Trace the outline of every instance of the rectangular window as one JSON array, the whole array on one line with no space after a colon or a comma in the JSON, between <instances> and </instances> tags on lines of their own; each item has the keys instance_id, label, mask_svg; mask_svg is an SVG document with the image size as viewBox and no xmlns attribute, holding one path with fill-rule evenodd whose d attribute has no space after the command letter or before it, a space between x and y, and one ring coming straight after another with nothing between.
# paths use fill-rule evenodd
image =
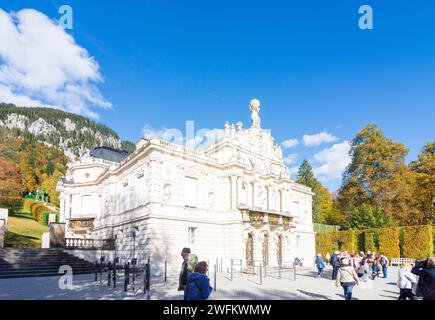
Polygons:
<instances>
[{"instance_id":1,"label":"rectangular window","mask_svg":"<svg viewBox=\"0 0 435 320\"><path fill-rule=\"evenodd\" d=\"M196 230L198 228L193 227L189 227L188 230L188 244L191 245L195 244L195 240Z\"/></svg>"},{"instance_id":2,"label":"rectangular window","mask_svg":"<svg viewBox=\"0 0 435 320\"><path fill-rule=\"evenodd\" d=\"M185 198L185 206L188 207L196 208L197 206L197 198L198 186L198 182L197 178L185 177L185 188L184 192Z\"/></svg>"}]
</instances>

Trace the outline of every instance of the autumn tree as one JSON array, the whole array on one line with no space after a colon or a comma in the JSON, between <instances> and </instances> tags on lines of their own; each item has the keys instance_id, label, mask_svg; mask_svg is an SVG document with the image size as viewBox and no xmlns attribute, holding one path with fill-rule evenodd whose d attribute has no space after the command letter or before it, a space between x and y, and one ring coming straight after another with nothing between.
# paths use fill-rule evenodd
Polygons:
<instances>
[{"instance_id":1,"label":"autumn tree","mask_svg":"<svg viewBox=\"0 0 435 320\"><path fill-rule=\"evenodd\" d=\"M425 224L434 223L435 217L435 141L426 144L418 156L418 159L410 164L410 168L415 175L415 186L413 195L414 205L418 211L413 216L413 224Z\"/></svg>"},{"instance_id":2,"label":"autumn tree","mask_svg":"<svg viewBox=\"0 0 435 320\"><path fill-rule=\"evenodd\" d=\"M15 163L0 158L0 207L9 209L10 211L14 211L20 208L22 204L22 193L24 189L23 184L23 179L21 174L20 169Z\"/></svg>"},{"instance_id":3,"label":"autumn tree","mask_svg":"<svg viewBox=\"0 0 435 320\"><path fill-rule=\"evenodd\" d=\"M351 142L351 162L343 175L343 183L338 195L338 202L341 209L346 215L353 217L354 209L366 204L374 208L381 209L382 214L386 215L386 219L393 219L400 223L405 223L408 218L412 184L410 184L412 178L405 163L405 159L408 153L408 149L402 144L385 137L382 131L378 126L370 124L357 133L355 137Z\"/></svg>"}]
</instances>

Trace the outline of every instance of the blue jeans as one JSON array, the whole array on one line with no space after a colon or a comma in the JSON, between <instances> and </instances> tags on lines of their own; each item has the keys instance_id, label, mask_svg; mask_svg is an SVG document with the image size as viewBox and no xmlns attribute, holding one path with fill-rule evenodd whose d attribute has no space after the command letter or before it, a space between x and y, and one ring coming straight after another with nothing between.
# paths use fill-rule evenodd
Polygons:
<instances>
[{"instance_id":1,"label":"blue jeans","mask_svg":"<svg viewBox=\"0 0 435 320\"><path fill-rule=\"evenodd\" d=\"M382 269L382 273L383 271L384 278L387 278L387 273L388 267L387 266L383 266Z\"/></svg>"},{"instance_id":2,"label":"blue jeans","mask_svg":"<svg viewBox=\"0 0 435 320\"><path fill-rule=\"evenodd\" d=\"M324 271L324 269L323 268L319 268L318 266L318 276L321 277L323 275Z\"/></svg>"},{"instance_id":3,"label":"blue jeans","mask_svg":"<svg viewBox=\"0 0 435 320\"><path fill-rule=\"evenodd\" d=\"M345 300L352 300L352 293L354 286L355 285L346 285L344 286L343 287Z\"/></svg>"}]
</instances>

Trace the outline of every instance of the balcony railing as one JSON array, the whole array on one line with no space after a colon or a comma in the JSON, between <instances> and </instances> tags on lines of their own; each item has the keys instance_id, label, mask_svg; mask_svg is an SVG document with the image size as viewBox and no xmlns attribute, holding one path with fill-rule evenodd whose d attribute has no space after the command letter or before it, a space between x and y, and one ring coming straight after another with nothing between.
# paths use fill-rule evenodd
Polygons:
<instances>
[{"instance_id":1,"label":"balcony railing","mask_svg":"<svg viewBox=\"0 0 435 320\"><path fill-rule=\"evenodd\" d=\"M115 250L115 240L113 239L91 239L71 238L67 238L65 239L66 243L66 249L70 249L91 250Z\"/></svg>"}]
</instances>

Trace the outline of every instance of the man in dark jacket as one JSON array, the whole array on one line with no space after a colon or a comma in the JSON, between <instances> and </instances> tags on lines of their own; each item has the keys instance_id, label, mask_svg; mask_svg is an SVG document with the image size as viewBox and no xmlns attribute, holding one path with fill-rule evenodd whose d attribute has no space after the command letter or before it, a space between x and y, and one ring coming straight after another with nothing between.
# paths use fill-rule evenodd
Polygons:
<instances>
[{"instance_id":1,"label":"man in dark jacket","mask_svg":"<svg viewBox=\"0 0 435 320\"><path fill-rule=\"evenodd\" d=\"M339 252L337 251L335 251L334 254L331 259L331 263L333 268L332 276L332 280L336 280L337 278L338 271L340 267L340 259Z\"/></svg>"},{"instance_id":2,"label":"man in dark jacket","mask_svg":"<svg viewBox=\"0 0 435 320\"><path fill-rule=\"evenodd\" d=\"M412 273L419 276L417 288L417 293L422 296L424 300L435 300L435 257L432 257L427 260L427 262L422 265L416 266L411 270Z\"/></svg>"},{"instance_id":3,"label":"man in dark jacket","mask_svg":"<svg viewBox=\"0 0 435 320\"><path fill-rule=\"evenodd\" d=\"M184 248L181 253L182 259L183 257L183 262L181 267L179 279L179 286L178 291L184 291L187 283L188 276L190 275L188 271L188 264L189 256L191 252L190 248Z\"/></svg>"}]
</instances>

